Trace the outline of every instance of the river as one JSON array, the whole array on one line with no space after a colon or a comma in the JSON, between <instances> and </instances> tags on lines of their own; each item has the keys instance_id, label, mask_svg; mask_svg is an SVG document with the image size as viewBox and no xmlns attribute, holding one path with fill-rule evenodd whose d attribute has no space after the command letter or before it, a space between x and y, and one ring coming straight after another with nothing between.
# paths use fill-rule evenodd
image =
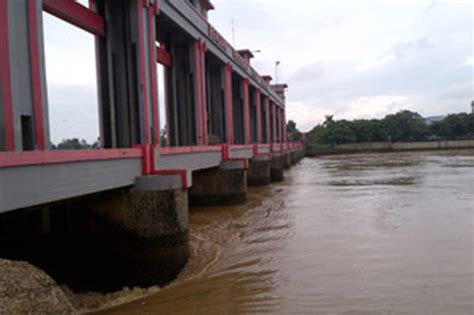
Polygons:
<instances>
[{"instance_id":1,"label":"river","mask_svg":"<svg viewBox=\"0 0 474 315\"><path fill-rule=\"evenodd\" d=\"M163 289L127 290L106 297L98 305L107 306L127 302L101 311L105 314L265 314L474 314L473 222L474 218L474 151L435 152L347 155L307 158L285 173L286 181L265 187L249 189L249 203L244 206L221 208L192 208L190 215L190 232L192 256L186 268L175 282Z\"/></svg>"}]
</instances>

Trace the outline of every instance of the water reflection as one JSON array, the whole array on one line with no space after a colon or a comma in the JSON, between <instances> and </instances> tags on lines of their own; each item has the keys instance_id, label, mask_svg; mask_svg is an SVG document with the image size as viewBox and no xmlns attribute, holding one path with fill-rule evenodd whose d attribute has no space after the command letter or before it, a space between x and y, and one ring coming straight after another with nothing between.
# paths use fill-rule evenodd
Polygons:
<instances>
[{"instance_id":1,"label":"water reflection","mask_svg":"<svg viewBox=\"0 0 474 315\"><path fill-rule=\"evenodd\" d=\"M473 314L473 277L474 151L456 151L439 153L425 152L421 153L377 154L306 159L286 174L285 182L267 187L250 190L250 202L245 206L225 208L194 208L190 215L192 258L176 282L164 289L153 288L146 291L129 291L104 299L110 302L137 301L102 311L111 314L141 313L158 314L245 314L252 313L293 314Z\"/></svg>"}]
</instances>

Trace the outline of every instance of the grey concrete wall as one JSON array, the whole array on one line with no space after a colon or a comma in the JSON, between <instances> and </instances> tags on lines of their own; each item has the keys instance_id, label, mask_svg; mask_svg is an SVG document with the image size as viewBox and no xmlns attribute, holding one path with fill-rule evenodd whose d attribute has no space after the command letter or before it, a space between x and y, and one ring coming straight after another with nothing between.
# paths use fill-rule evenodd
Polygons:
<instances>
[{"instance_id":1,"label":"grey concrete wall","mask_svg":"<svg viewBox=\"0 0 474 315\"><path fill-rule=\"evenodd\" d=\"M368 143L352 144L348 144L340 145L336 148L344 149L359 150L380 150L417 150L436 149L459 148L463 148L474 147L474 140L444 140L442 141L411 142L402 142L398 143L384 142Z\"/></svg>"},{"instance_id":2,"label":"grey concrete wall","mask_svg":"<svg viewBox=\"0 0 474 315\"><path fill-rule=\"evenodd\" d=\"M170 170L183 169L187 170L187 181L188 187L192 186L193 182L192 176L192 172L198 170L217 167L221 165L222 159L222 155L220 151L214 152L197 152L185 154L174 154L160 155L159 149L155 149L155 160L156 170Z\"/></svg>"},{"instance_id":3,"label":"grey concrete wall","mask_svg":"<svg viewBox=\"0 0 474 315\"><path fill-rule=\"evenodd\" d=\"M4 117L3 110L0 110L0 151L1 151L5 150L6 146L5 139L5 132ZM3 108L4 104L3 99L3 90L4 89L0 88L0 108L4 109ZM2 83L0 77L0 84Z\"/></svg>"},{"instance_id":4,"label":"grey concrete wall","mask_svg":"<svg viewBox=\"0 0 474 315\"><path fill-rule=\"evenodd\" d=\"M283 157L283 168L285 169L289 169L291 167L292 163L292 154L290 153L286 153Z\"/></svg>"},{"instance_id":5,"label":"grey concrete wall","mask_svg":"<svg viewBox=\"0 0 474 315\"><path fill-rule=\"evenodd\" d=\"M257 186L270 184L271 180L271 160L252 160L247 171L247 182L248 186Z\"/></svg>"},{"instance_id":6,"label":"grey concrete wall","mask_svg":"<svg viewBox=\"0 0 474 315\"><path fill-rule=\"evenodd\" d=\"M22 150L23 145L22 140L21 124L20 115L31 115L34 127L33 93L32 95L30 52L28 24L28 1L24 0L16 0L14 1L8 1L8 10L9 18L8 22L9 30L9 42L10 64L12 91L13 114L15 138L16 150ZM41 89L43 106L43 119L45 143L48 148L49 145L49 136L48 109L44 55L43 23L42 22L42 0L35 0L37 12L37 33L40 70Z\"/></svg>"},{"instance_id":7,"label":"grey concrete wall","mask_svg":"<svg viewBox=\"0 0 474 315\"><path fill-rule=\"evenodd\" d=\"M449 149L470 148L474 148L474 139L472 140L449 140L435 141L413 142L402 142L398 143L384 142L362 143L345 144L339 145L334 149L312 149L310 148L306 150L308 155L310 155L340 153L380 151L400 151L423 150L438 150Z\"/></svg>"},{"instance_id":8,"label":"grey concrete wall","mask_svg":"<svg viewBox=\"0 0 474 315\"><path fill-rule=\"evenodd\" d=\"M193 172L193 185L189 190L189 199L190 205L197 206L220 206L242 204L246 202L247 198L247 177L246 170L241 168L232 169L214 168L205 170Z\"/></svg>"},{"instance_id":9,"label":"grey concrete wall","mask_svg":"<svg viewBox=\"0 0 474 315\"><path fill-rule=\"evenodd\" d=\"M284 181L283 166L283 157L281 156L275 156L272 158L271 165L271 181L274 182Z\"/></svg>"},{"instance_id":10,"label":"grey concrete wall","mask_svg":"<svg viewBox=\"0 0 474 315\"><path fill-rule=\"evenodd\" d=\"M121 187L133 185L136 177L142 174L141 159L123 159L69 163L48 164L19 167L0 168L0 213L21 208L35 206L51 202Z\"/></svg>"}]
</instances>

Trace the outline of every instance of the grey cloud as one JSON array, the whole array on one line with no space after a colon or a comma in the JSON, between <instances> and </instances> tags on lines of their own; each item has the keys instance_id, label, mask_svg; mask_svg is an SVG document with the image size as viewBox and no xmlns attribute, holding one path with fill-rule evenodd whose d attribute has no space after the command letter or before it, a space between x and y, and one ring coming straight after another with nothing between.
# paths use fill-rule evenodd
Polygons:
<instances>
[{"instance_id":1,"label":"grey cloud","mask_svg":"<svg viewBox=\"0 0 474 315\"><path fill-rule=\"evenodd\" d=\"M377 58L380 60L386 58L392 55L399 59L411 54L416 54L435 47L434 43L430 39L426 38L419 38L411 41L395 43L389 50L382 54Z\"/></svg>"},{"instance_id":2,"label":"grey cloud","mask_svg":"<svg viewBox=\"0 0 474 315\"><path fill-rule=\"evenodd\" d=\"M433 1L424 9L424 13L427 14L428 14L434 10L438 6L438 2L437 1Z\"/></svg>"},{"instance_id":3,"label":"grey cloud","mask_svg":"<svg viewBox=\"0 0 474 315\"><path fill-rule=\"evenodd\" d=\"M97 92L95 88L91 86L76 86L71 85L67 86L48 86L48 96L51 140L56 143L65 138L83 138L90 142L95 141L99 135L98 126L98 107Z\"/></svg>"}]
</instances>

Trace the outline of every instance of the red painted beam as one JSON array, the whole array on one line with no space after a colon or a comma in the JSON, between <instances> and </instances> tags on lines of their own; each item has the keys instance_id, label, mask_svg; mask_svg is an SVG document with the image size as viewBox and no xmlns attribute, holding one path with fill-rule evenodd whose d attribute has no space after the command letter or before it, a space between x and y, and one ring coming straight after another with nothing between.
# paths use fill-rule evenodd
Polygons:
<instances>
[{"instance_id":1,"label":"red painted beam","mask_svg":"<svg viewBox=\"0 0 474 315\"><path fill-rule=\"evenodd\" d=\"M119 159L140 158L142 155L142 149L100 149L98 150L57 150L18 152L10 152L0 153L0 168L5 167L16 167L32 165L39 165L50 164L67 163L104 160Z\"/></svg>"},{"instance_id":2,"label":"red painted beam","mask_svg":"<svg viewBox=\"0 0 474 315\"><path fill-rule=\"evenodd\" d=\"M194 72L195 94L196 125L197 141L198 146L203 144L202 133L203 126L202 125L202 96L201 79L201 59L200 55L201 51L201 39L196 39L194 43L194 66L195 64Z\"/></svg>"},{"instance_id":3,"label":"red painted beam","mask_svg":"<svg viewBox=\"0 0 474 315\"><path fill-rule=\"evenodd\" d=\"M158 92L158 88L157 69L156 64L150 61L150 70L151 92L152 103L151 105L152 109L153 123L153 144L160 147L160 140L159 133L160 135L159 115ZM148 19L148 44L149 50L150 60L156 60L156 49L154 49L156 40L155 23L155 9L154 5L150 5L147 9Z\"/></svg>"},{"instance_id":4,"label":"red painted beam","mask_svg":"<svg viewBox=\"0 0 474 315\"><path fill-rule=\"evenodd\" d=\"M207 121L208 123L207 110L207 102L206 79L206 74L205 57L205 53L207 49L205 42L201 42L200 58L201 64L201 86L202 90L201 94L202 98L202 118L203 128L202 133L203 141L202 141L204 145L207 145L208 141L208 128Z\"/></svg>"},{"instance_id":5,"label":"red painted beam","mask_svg":"<svg viewBox=\"0 0 474 315\"><path fill-rule=\"evenodd\" d=\"M160 155L171 155L186 154L199 153L220 152L221 150L221 145L214 145L210 146L196 146L174 147L164 147L160 148Z\"/></svg>"},{"instance_id":6,"label":"red painted beam","mask_svg":"<svg viewBox=\"0 0 474 315\"><path fill-rule=\"evenodd\" d=\"M160 47L157 47L156 52L157 62L163 65L163 66L170 67L172 64L172 57L170 53L164 49Z\"/></svg>"},{"instance_id":7,"label":"red painted beam","mask_svg":"<svg viewBox=\"0 0 474 315\"><path fill-rule=\"evenodd\" d=\"M72 0L43 0L43 10L61 19L97 36L105 37L104 24L103 18L99 15L91 10Z\"/></svg>"},{"instance_id":8,"label":"red painted beam","mask_svg":"<svg viewBox=\"0 0 474 315\"><path fill-rule=\"evenodd\" d=\"M2 99L4 124L5 140L5 149L8 151L15 151L14 129L13 118L12 97L9 53L9 41L7 0L0 0L0 70L0 87Z\"/></svg>"},{"instance_id":9,"label":"red painted beam","mask_svg":"<svg viewBox=\"0 0 474 315\"><path fill-rule=\"evenodd\" d=\"M37 2L30 0L28 3L28 36L31 73L32 95L34 114L35 142L38 150L45 150L44 114L43 109L43 100L41 78L39 55L38 30L37 27L38 23L37 10Z\"/></svg>"},{"instance_id":10,"label":"red painted beam","mask_svg":"<svg viewBox=\"0 0 474 315\"><path fill-rule=\"evenodd\" d=\"M230 150L248 150L253 148L253 145L251 144L240 144L236 145L232 145L230 146Z\"/></svg>"},{"instance_id":11,"label":"red painted beam","mask_svg":"<svg viewBox=\"0 0 474 315\"><path fill-rule=\"evenodd\" d=\"M142 107L143 113L143 122L145 134L144 135L144 144L150 144L149 133L150 133L149 126L149 118L148 97L146 79L145 49L145 39L143 23L143 11L147 8L143 6L143 2L140 0L136 0L138 3L137 19L139 36L139 57L138 55L139 63L139 68L140 88L141 98L143 102Z\"/></svg>"}]
</instances>

